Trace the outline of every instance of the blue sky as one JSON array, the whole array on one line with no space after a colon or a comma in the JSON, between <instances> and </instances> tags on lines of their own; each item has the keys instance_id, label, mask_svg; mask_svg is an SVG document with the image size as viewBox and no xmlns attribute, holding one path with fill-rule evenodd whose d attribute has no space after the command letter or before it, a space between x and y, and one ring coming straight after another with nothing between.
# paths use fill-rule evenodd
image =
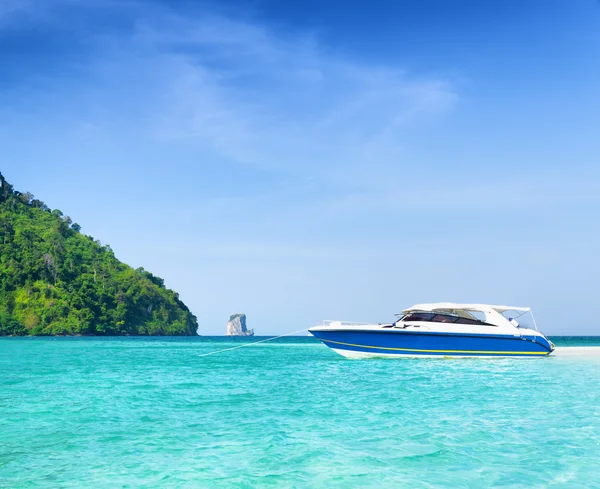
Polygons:
<instances>
[{"instance_id":1,"label":"blue sky","mask_svg":"<svg viewBox=\"0 0 600 489\"><path fill-rule=\"evenodd\" d=\"M199 318L201 334L222 334L230 312L245 312L258 334L282 333L310 326L316 319L385 320L415 302L454 301L532 305L541 329L551 334L600 334L594 311L600 288L600 3L596 1L397 1L343 2L219 1L1 0L0 11L0 170L17 189L27 190L80 223L84 232L112 246L119 259L164 277Z\"/></svg>"}]
</instances>

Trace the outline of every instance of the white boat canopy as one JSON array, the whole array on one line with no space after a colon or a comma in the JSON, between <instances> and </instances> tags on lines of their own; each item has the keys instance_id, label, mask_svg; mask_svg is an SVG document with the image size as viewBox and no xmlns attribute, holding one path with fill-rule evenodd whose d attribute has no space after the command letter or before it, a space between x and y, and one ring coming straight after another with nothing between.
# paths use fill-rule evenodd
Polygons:
<instances>
[{"instance_id":1,"label":"white boat canopy","mask_svg":"<svg viewBox=\"0 0 600 489\"><path fill-rule=\"evenodd\" d=\"M529 307L525 307L498 305L474 304L466 304L445 302L441 303L416 304L409 308L402 311L403 315L416 312L448 312L463 317L471 318L475 317L469 312L480 312L485 314L486 321L495 325L516 327L507 317L503 316L503 312L510 311L520 312L519 317L526 313L530 313L535 329L539 331L535 323L535 319Z\"/></svg>"},{"instance_id":2,"label":"white boat canopy","mask_svg":"<svg viewBox=\"0 0 600 489\"><path fill-rule=\"evenodd\" d=\"M414 312L418 311L422 312L429 311L435 311L444 310L449 311L466 310L486 312L491 309L501 313L508 311L531 312L529 307L506 306L502 305L469 304L443 302L445 303L416 304L409 308L402 311L404 313Z\"/></svg>"}]
</instances>

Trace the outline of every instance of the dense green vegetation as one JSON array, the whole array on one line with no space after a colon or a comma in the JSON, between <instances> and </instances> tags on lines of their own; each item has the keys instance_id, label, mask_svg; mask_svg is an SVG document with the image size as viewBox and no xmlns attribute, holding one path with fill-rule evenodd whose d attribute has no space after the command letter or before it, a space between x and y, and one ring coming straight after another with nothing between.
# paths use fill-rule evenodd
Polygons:
<instances>
[{"instance_id":1,"label":"dense green vegetation","mask_svg":"<svg viewBox=\"0 0 600 489\"><path fill-rule=\"evenodd\" d=\"M196 335L197 319L172 290L166 289L162 280L141 268L134 269L116 259L109 246L103 246L91 237L80 233L80 226L57 210L52 210L31 194L15 191L0 173L0 335Z\"/></svg>"}]
</instances>

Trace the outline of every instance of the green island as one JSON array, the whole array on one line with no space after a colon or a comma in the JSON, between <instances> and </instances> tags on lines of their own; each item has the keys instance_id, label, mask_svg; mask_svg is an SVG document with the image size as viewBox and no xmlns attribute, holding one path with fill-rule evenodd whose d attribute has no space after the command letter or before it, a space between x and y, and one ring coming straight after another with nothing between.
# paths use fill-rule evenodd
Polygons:
<instances>
[{"instance_id":1,"label":"green island","mask_svg":"<svg viewBox=\"0 0 600 489\"><path fill-rule=\"evenodd\" d=\"M52 210L29 193L22 193L13 189L0 172L0 335L197 335L197 319L180 299L177 293L165 287L162 279L141 268L134 269L118 260L110 247L80 232L80 226L59 210Z\"/></svg>"}]
</instances>

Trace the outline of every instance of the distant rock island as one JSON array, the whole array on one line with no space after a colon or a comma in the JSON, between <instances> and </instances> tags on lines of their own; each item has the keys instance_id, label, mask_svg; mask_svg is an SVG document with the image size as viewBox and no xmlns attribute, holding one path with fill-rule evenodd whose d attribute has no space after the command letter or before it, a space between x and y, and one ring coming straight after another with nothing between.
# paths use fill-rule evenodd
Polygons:
<instances>
[{"instance_id":1,"label":"distant rock island","mask_svg":"<svg viewBox=\"0 0 600 489\"><path fill-rule=\"evenodd\" d=\"M238 313L230 316L229 320L227 324L227 336L254 336L254 330L252 329L248 330L246 324L246 315Z\"/></svg>"}]
</instances>

